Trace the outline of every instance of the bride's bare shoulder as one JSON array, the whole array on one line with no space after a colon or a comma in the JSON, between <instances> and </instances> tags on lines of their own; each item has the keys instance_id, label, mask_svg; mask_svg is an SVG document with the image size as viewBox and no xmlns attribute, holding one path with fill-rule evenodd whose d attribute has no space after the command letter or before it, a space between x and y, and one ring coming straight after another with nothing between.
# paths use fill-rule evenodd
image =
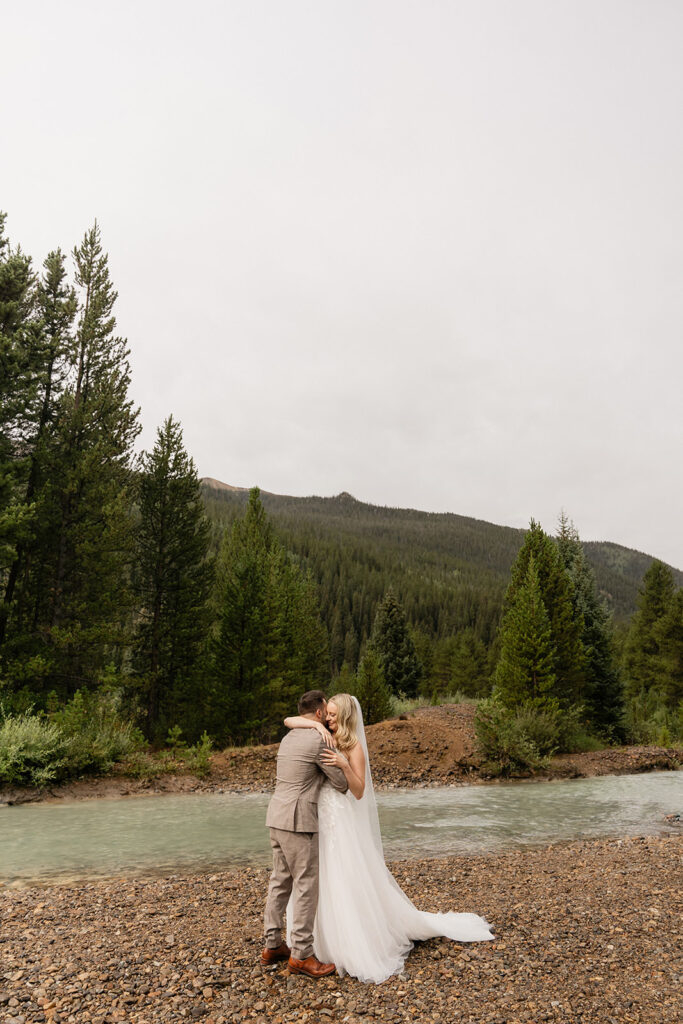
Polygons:
<instances>
[{"instance_id":1,"label":"bride's bare shoulder","mask_svg":"<svg viewBox=\"0 0 683 1024\"><path fill-rule=\"evenodd\" d=\"M348 753L348 758L353 767L360 765L364 765L365 761L365 757L362 745L358 740Z\"/></svg>"}]
</instances>

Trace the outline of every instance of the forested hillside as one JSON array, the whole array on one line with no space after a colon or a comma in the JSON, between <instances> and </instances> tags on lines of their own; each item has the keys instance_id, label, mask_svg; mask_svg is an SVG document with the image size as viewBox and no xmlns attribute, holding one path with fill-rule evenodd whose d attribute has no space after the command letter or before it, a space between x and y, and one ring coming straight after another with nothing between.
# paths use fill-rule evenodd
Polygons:
<instances>
[{"instance_id":1,"label":"forested hillside","mask_svg":"<svg viewBox=\"0 0 683 1024\"><path fill-rule=\"evenodd\" d=\"M283 496L261 491L261 499L282 541L296 554L318 583L322 615L329 630L333 668L339 669L344 661L355 667L361 645L370 634L376 609L388 587L392 585L412 626L439 640L468 629L489 649L497 632L510 571L524 538L524 531L454 514L381 507L360 502L346 492L331 498ZM617 623L626 621L636 609L639 585L652 560L650 556L609 542L583 543L587 558L596 575L597 585ZM246 507L248 492L205 477L201 484L216 538ZM677 585L683 584L683 572L673 570Z\"/></svg>"}]
</instances>

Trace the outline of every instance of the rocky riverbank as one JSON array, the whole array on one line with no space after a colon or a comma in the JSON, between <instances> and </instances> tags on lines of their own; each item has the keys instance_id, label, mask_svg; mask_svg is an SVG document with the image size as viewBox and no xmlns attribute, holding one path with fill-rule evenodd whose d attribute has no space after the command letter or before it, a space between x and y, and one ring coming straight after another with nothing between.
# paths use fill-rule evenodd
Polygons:
<instances>
[{"instance_id":1,"label":"rocky riverbank","mask_svg":"<svg viewBox=\"0 0 683 1024\"><path fill-rule=\"evenodd\" d=\"M421 708L409 715L379 723L368 728L367 735L375 785L380 788L456 785L491 782L476 746L473 721L474 705L464 703ZM82 779L41 790L10 788L0 791L0 803L18 803L42 800L60 800L162 793L226 791L241 792L270 790L274 784L277 744L221 750L211 755L210 774L203 780L187 773L156 770L152 759L141 777L130 776L125 765L118 765L107 777ZM629 746L554 757L549 768L524 777L539 779L591 777L608 774L630 774L655 770L671 770L679 768L683 762L683 748Z\"/></svg>"},{"instance_id":2,"label":"rocky riverbank","mask_svg":"<svg viewBox=\"0 0 683 1024\"><path fill-rule=\"evenodd\" d=\"M111 881L0 892L0 1023L53 1022L57 1024L154 1024L196 1020L211 1024L307 1024L419 1021L423 1024L536 1024L547 1021L569 1024L669 1024L680 1021L682 836L666 837L578 842L492 856L401 862L391 866L402 887L422 909L473 910L487 917L498 935L495 942L467 946L438 939L416 945L403 973L376 987L338 976L319 982L289 975L282 965L265 971L259 964L261 918L268 874L264 869L239 869L214 874Z\"/></svg>"}]
</instances>

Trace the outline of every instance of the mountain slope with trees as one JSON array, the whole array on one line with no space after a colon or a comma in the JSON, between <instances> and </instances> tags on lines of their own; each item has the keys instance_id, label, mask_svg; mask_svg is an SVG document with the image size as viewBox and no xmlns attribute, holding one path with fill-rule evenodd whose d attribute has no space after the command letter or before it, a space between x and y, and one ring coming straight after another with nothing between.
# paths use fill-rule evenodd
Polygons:
<instances>
[{"instance_id":1,"label":"mountain slope with trees","mask_svg":"<svg viewBox=\"0 0 683 1024\"><path fill-rule=\"evenodd\" d=\"M283 496L261 491L261 499L280 539L317 581L323 619L329 632L332 669L338 672L344 663L357 667L365 643L370 639L377 608L390 587L394 591L415 634L420 660L434 660L433 672L447 690L466 660L469 674L475 671L472 661L481 659L494 648L511 570L527 532L449 513L434 513L369 505L345 493L332 498ZM639 585L652 560L649 555L608 542L589 542L582 545L588 567L594 571L598 594L620 626L636 611ZM248 492L205 478L202 485L207 510L217 543L224 529L243 513ZM441 641L441 646L423 653L422 638ZM683 584L683 572L672 569L678 587ZM479 676L489 673L493 664L478 667Z\"/></svg>"}]
</instances>

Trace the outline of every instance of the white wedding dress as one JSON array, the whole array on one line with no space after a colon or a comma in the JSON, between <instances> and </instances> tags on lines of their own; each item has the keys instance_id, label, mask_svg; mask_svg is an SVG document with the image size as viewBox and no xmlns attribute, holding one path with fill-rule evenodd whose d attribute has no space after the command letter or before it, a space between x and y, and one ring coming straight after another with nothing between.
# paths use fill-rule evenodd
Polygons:
<instances>
[{"instance_id":1,"label":"white wedding dress","mask_svg":"<svg viewBox=\"0 0 683 1024\"><path fill-rule=\"evenodd\" d=\"M366 783L363 797L358 802L350 792L342 794L325 781L319 797L319 899L314 932L314 952L320 961L334 962L340 975L348 974L366 982L379 983L402 970L414 941L440 936L463 942L494 940L488 921L473 913L432 913L419 911L401 889L385 865L367 746L360 707L354 697L359 722L358 737L366 758Z\"/></svg>"}]
</instances>

